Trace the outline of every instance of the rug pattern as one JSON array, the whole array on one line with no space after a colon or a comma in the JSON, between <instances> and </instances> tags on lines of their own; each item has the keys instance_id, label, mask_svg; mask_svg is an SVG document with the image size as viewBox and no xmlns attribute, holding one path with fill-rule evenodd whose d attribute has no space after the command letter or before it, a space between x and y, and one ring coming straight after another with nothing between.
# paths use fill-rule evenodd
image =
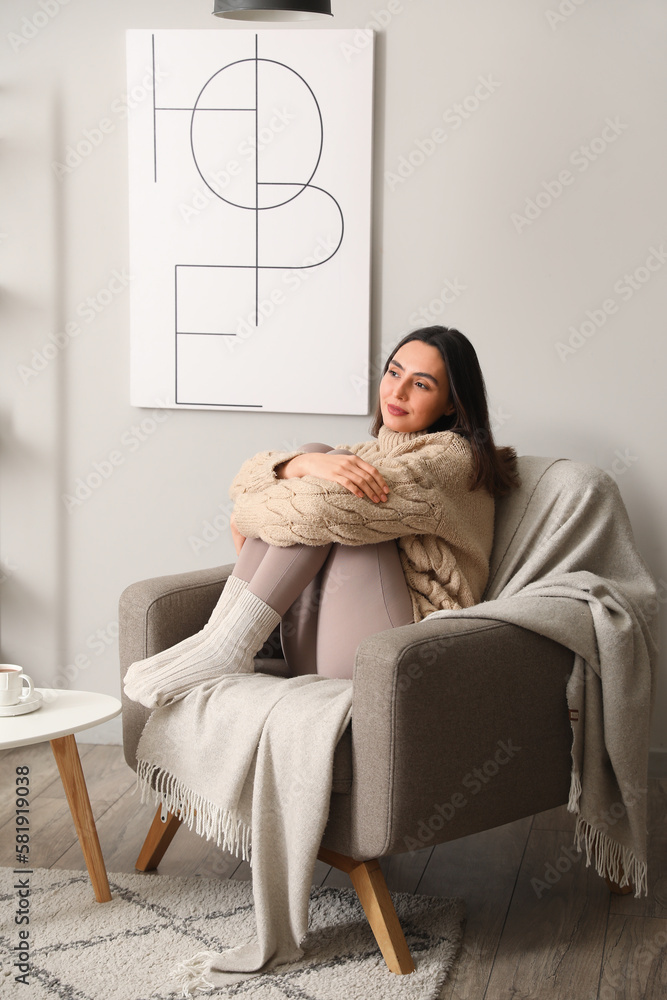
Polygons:
<instances>
[{"instance_id":1,"label":"rug pattern","mask_svg":"<svg viewBox=\"0 0 667 1000\"><path fill-rule=\"evenodd\" d=\"M252 891L250 882L193 877L173 878L154 873L141 874L109 873L112 902L96 903L87 873L36 868L30 876L28 988L13 979L20 971L14 965L21 926L14 923L18 894L14 884L19 877L7 868L0 870L0 997L19 996L32 1000L172 1000L180 995L168 975L177 963L202 950L220 951L251 939L254 927ZM253 998L264 1000L361 1000L377 997L387 1000L437 1000L461 943L464 908L463 901L393 892L392 896L417 970L406 977L392 974L386 967L354 890L313 886L310 897L309 932L302 946L306 953L300 961L199 996Z\"/></svg>"}]
</instances>

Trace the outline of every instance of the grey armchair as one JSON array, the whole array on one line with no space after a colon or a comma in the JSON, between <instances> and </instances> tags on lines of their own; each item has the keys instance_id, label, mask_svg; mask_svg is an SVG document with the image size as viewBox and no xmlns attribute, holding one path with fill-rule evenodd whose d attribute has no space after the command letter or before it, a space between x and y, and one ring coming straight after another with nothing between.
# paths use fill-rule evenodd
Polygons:
<instances>
[{"instance_id":1,"label":"grey armchair","mask_svg":"<svg viewBox=\"0 0 667 1000\"><path fill-rule=\"evenodd\" d=\"M553 641L520 627L484 618L483 602L475 619L438 618L378 633L360 642L354 666L352 721L336 749L329 816L319 857L350 874L388 967L399 974L415 969L377 859L466 836L566 803L569 795L571 734L565 691L573 660L573 652ZM129 585L120 598L120 652L122 677L130 663L171 646L205 625L234 564L152 579ZM539 535L539 526L562 487L562 460L521 458L522 487L498 502L489 586L510 571L518 539ZM158 810L136 866L140 871L156 868L180 823L175 815L163 823ZM123 734L126 762L136 770L136 748L149 712L123 695ZM256 659L256 669L285 674L278 629ZM584 481L587 466L579 466Z\"/></svg>"}]
</instances>

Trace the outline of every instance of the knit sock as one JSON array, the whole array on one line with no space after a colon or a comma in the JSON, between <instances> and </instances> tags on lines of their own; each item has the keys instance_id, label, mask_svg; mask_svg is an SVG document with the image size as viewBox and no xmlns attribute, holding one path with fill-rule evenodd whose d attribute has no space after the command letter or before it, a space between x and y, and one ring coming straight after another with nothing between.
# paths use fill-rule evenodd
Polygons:
<instances>
[{"instance_id":1,"label":"knit sock","mask_svg":"<svg viewBox=\"0 0 667 1000\"><path fill-rule=\"evenodd\" d=\"M221 594L205 626L198 632L187 637L178 643L151 656L135 662L130 665L125 675L124 682L125 693L133 700L141 700L135 696L141 693L144 687L143 678L160 671L163 667L173 665L177 658L205 646L208 637L213 629L220 625L228 608L248 586L248 582L232 574L227 578Z\"/></svg>"},{"instance_id":2,"label":"knit sock","mask_svg":"<svg viewBox=\"0 0 667 1000\"><path fill-rule=\"evenodd\" d=\"M242 589L236 600L229 603L224 613L211 628L202 630L200 642L178 655L178 645L164 652L177 654L165 660L162 653L156 665L153 657L132 664L126 674L125 694L149 708L154 708L182 698L192 689L207 681L229 673L250 673L254 671L254 657L281 619L280 614L246 588Z\"/></svg>"}]
</instances>

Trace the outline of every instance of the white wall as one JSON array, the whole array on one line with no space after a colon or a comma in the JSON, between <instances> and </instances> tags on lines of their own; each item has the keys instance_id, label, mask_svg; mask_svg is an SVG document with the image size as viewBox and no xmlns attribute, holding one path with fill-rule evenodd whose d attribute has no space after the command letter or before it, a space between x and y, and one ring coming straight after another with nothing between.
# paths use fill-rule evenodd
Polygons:
<instances>
[{"instance_id":1,"label":"white wall","mask_svg":"<svg viewBox=\"0 0 667 1000\"><path fill-rule=\"evenodd\" d=\"M425 320L457 325L474 340L486 375L500 443L512 443L520 453L567 456L599 465L616 475L642 551L657 579L667 581L667 517L663 395L667 260L639 274L636 292L625 282L667 238L665 179L666 6L662 0L334 0L335 18L320 29L378 25L373 308L372 382L387 351L427 311ZM246 457L265 448L285 448L314 439L338 443L369 438L370 418L233 412L136 410L129 406L128 294L113 272L125 273L128 262L127 208L124 33L127 28L207 28L218 31L249 30L210 16L211 0L4 0L0 14L3 212L0 221L0 252L3 262L1 533L2 659L22 663L40 685L57 684L67 666L70 686L119 694L116 629L118 595L132 580L233 561L234 552L225 517L229 481ZM67 510L62 498L116 449L125 459L86 501ZM555 346L612 298L617 311L562 360ZM69 171L53 169L104 118L111 122L90 154ZM662 680L651 742L656 750L667 748L667 690ZM524 228L512 221L540 191L544 206ZM603 134L608 120L616 123L587 164L577 150ZM566 169L572 181L549 204L545 186ZM111 284L117 294L94 315L85 306ZM218 514L223 527L211 542L202 535ZM76 322L76 337L60 336L60 349L43 347ZM120 741L118 719L96 738ZM448 281L459 290L443 308L438 300Z\"/></svg>"}]
</instances>

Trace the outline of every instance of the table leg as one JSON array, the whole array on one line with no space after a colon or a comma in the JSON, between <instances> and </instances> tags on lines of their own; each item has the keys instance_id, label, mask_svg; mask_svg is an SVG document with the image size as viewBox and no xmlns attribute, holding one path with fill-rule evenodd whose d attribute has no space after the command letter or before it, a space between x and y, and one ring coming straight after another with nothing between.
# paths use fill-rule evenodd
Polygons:
<instances>
[{"instance_id":1,"label":"table leg","mask_svg":"<svg viewBox=\"0 0 667 1000\"><path fill-rule=\"evenodd\" d=\"M89 798L76 742L74 735L70 734L50 741L51 746L58 768L85 861L97 901L102 902L110 901L111 897L106 870L95 825Z\"/></svg>"}]
</instances>

